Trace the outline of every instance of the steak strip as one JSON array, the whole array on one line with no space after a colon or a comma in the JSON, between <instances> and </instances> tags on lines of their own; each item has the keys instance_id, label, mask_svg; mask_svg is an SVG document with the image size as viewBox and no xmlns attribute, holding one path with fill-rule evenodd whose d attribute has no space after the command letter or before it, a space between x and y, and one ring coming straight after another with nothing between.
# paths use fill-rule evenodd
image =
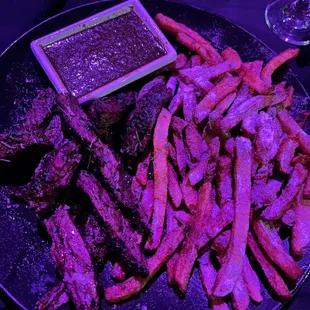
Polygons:
<instances>
[{"instance_id":1,"label":"steak strip","mask_svg":"<svg viewBox=\"0 0 310 310\"><path fill-rule=\"evenodd\" d=\"M140 228L145 231L149 231L148 224L146 219L141 212L137 201L133 195L126 179L126 174L123 170L120 163L116 159L114 155L107 145L103 144L96 135L93 123L92 123L79 105L77 99L69 96L70 95L58 95L57 100L58 106L65 120L69 126L81 139L86 145L88 149L99 163L101 167L101 172L105 178L113 193L119 202L133 214L132 219L138 226Z\"/></svg>"},{"instance_id":2,"label":"steak strip","mask_svg":"<svg viewBox=\"0 0 310 310\"><path fill-rule=\"evenodd\" d=\"M92 262L90 256L78 231L71 220L67 210L68 206L60 206L52 217L44 221L48 232L52 238L51 255L58 269L63 277L63 281L67 289L70 296L75 304L77 310L92 310L99 309L99 298L97 294L97 283Z\"/></svg>"},{"instance_id":3,"label":"steak strip","mask_svg":"<svg viewBox=\"0 0 310 310\"><path fill-rule=\"evenodd\" d=\"M129 224L115 204L111 201L108 194L94 177L85 171L81 171L77 181L77 186L86 193L89 197L98 213L103 220L105 231L109 238L114 248L119 251L122 258L129 269L143 276L148 274L145 258L140 249L138 238L138 234L134 231L132 229Z\"/></svg>"}]
</instances>

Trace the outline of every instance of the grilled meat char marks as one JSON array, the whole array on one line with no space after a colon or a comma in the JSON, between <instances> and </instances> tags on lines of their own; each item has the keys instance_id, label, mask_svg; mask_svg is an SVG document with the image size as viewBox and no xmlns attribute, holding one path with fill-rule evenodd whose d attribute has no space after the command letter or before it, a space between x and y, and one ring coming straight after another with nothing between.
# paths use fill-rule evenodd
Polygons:
<instances>
[{"instance_id":1,"label":"grilled meat char marks","mask_svg":"<svg viewBox=\"0 0 310 310\"><path fill-rule=\"evenodd\" d=\"M113 125L118 123L127 113L135 104L136 100L137 94L136 92L128 92L126 93L122 93L114 96L103 98L93 101L89 109L88 113L90 117L96 125L98 134L106 134L109 128Z\"/></svg>"},{"instance_id":2,"label":"grilled meat char marks","mask_svg":"<svg viewBox=\"0 0 310 310\"><path fill-rule=\"evenodd\" d=\"M25 200L29 202L30 206L39 212L49 207L49 205L57 195L60 190L68 186L71 180L73 174L79 164L82 156L78 153L79 149L74 143L68 140L64 140L59 148L54 150L43 157L35 171L34 175L26 187L26 190L24 196Z\"/></svg>"},{"instance_id":3,"label":"grilled meat char marks","mask_svg":"<svg viewBox=\"0 0 310 310\"><path fill-rule=\"evenodd\" d=\"M74 225L67 210L68 206L60 206L52 217L44 221L48 231L52 239L51 254L54 261L58 269L63 277L63 281L67 289L70 296L75 303L76 309L85 310L92 310L99 309L99 298L97 292L97 282L92 261L78 230Z\"/></svg>"},{"instance_id":4,"label":"grilled meat char marks","mask_svg":"<svg viewBox=\"0 0 310 310\"><path fill-rule=\"evenodd\" d=\"M153 83L153 85L137 102L135 107L130 114L127 120L123 137L123 152L128 155L135 156L139 153L145 152L148 148L152 139L153 130L155 126L158 116L162 108L168 105L172 97L171 90L166 87L164 81L161 79L157 79L157 83Z\"/></svg>"},{"instance_id":5,"label":"grilled meat char marks","mask_svg":"<svg viewBox=\"0 0 310 310\"><path fill-rule=\"evenodd\" d=\"M127 267L139 274L144 276L148 274L148 270L145 258L141 251L139 243L139 234L133 231L128 222L122 215L120 211L114 203L110 199L108 194L96 179L85 171L82 171L78 178L77 184L89 197L98 213L103 220L105 231L109 238L114 248L119 251L122 258Z\"/></svg>"},{"instance_id":6,"label":"grilled meat char marks","mask_svg":"<svg viewBox=\"0 0 310 310\"><path fill-rule=\"evenodd\" d=\"M116 159L111 149L98 138L96 134L94 125L79 105L77 99L68 95L59 95L57 98L58 105L60 112L63 116L66 122L74 133L77 134L100 165L100 170L118 201L120 203L132 213L133 222L135 222L139 228L144 231L149 231L148 225L146 217L141 214L138 202L134 197L128 185L128 180L127 175L120 163Z\"/></svg>"}]
</instances>

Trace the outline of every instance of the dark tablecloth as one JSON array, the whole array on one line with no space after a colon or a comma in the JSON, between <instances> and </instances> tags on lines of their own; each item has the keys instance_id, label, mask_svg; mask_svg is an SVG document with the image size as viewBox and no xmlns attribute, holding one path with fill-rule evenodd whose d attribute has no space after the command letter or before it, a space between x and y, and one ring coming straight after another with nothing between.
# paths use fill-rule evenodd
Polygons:
<instances>
[{"instance_id":1,"label":"dark tablecloth","mask_svg":"<svg viewBox=\"0 0 310 310\"><path fill-rule=\"evenodd\" d=\"M63 10L70 9L83 4L91 3L93 1L83 0L1 0L0 3L0 52L26 31L33 27L45 19ZM263 41L275 51L279 52L290 46L273 35L273 34L265 24L264 11L270 0L215 0L176 0L175 2L183 3L198 7L223 16L252 33ZM291 62L291 66L295 74L296 73L310 95L310 47L304 47L297 61ZM308 279L298 294L298 295L290 307L292 310L308 309L310 298L310 279ZM0 297L4 300L4 303L0 301L0 309L13 309L13 305L3 296Z\"/></svg>"}]
</instances>

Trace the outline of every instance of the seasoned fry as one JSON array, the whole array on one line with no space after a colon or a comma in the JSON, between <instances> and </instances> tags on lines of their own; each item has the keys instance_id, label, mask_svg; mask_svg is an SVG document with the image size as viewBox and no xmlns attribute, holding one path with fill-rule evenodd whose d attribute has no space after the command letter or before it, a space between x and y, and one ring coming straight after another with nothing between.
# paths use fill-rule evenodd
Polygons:
<instances>
[{"instance_id":1,"label":"seasoned fry","mask_svg":"<svg viewBox=\"0 0 310 310\"><path fill-rule=\"evenodd\" d=\"M282 278L270 260L262 250L255 239L252 234L249 233L248 238L248 245L253 255L262 268L267 280L274 291L279 297L281 301L288 301L292 299L292 296L287 286Z\"/></svg>"},{"instance_id":2,"label":"seasoned fry","mask_svg":"<svg viewBox=\"0 0 310 310\"><path fill-rule=\"evenodd\" d=\"M202 65L203 60L201 56L199 55L194 55L192 56L191 56L190 60L191 64L191 68Z\"/></svg>"},{"instance_id":3,"label":"seasoned fry","mask_svg":"<svg viewBox=\"0 0 310 310\"><path fill-rule=\"evenodd\" d=\"M306 155L310 155L310 138L300 127L292 117L291 117L286 109L283 110L277 114L277 116L282 126L284 132L288 134L289 135L297 135L299 142L301 148Z\"/></svg>"},{"instance_id":4,"label":"seasoned fry","mask_svg":"<svg viewBox=\"0 0 310 310\"><path fill-rule=\"evenodd\" d=\"M304 191L305 187L303 186L299 192L298 196L294 203L293 209L296 215L296 220L295 224L292 229L291 247L291 251L292 255L295 260L300 260L306 254L310 244L310 201L304 199Z\"/></svg>"},{"instance_id":5,"label":"seasoned fry","mask_svg":"<svg viewBox=\"0 0 310 310\"><path fill-rule=\"evenodd\" d=\"M266 224L261 220L255 219L253 223L253 229L259 243L273 262L277 265L288 278L295 283L297 282L299 278L303 273L301 269L294 261L290 255L286 252L284 248L281 240L275 228L271 227Z\"/></svg>"},{"instance_id":6,"label":"seasoned fry","mask_svg":"<svg viewBox=\"0 0 310 310\"><path fill-rule=\"evenodd\" d=\"M217 183L217 199L220 207L222 208L227 202L231 200L233 195L232 182L232 160L227 156L222 155L224 156L220 156L218 160L217 171L216 179Z\"/></svg>"},{"instance_id":7,"label":"seasoned fry","mask_svg":"<svg viewBox=\"0 0 310 310\"><path fill-rule=\"evenodd\" d=\"M159 246L164 226L164 222L165 216L167 199L168 173L168 152L167 148L168 138L168 132L170 124L171 119L171 115L169 111L165 109L162 109L161 113L160 113L155 127L153 140L154 150L154 203L152 219L152 235L148 241L146 245L146 249L153 250Z\"/></svg>"},{"instance_id":8,"label":"seasoned fry","mask_svg":"<svg viewBox=\"0 0 310 310\"><path fill-rule=\"evenodd\" d=\"M180 175L183 177L185 176L187 165L188 158L186 153L184 143L182 138L175 134L173 134L173 139L175 147L177 163Z\"/></svg>"},{"instance_id":9,"label":"seasoned fry","mask_svg":"<svg viewBox=\"0 0 310 310\"><path fill-rule=\"evenodd\" d=\"M266 220L270 221L280 219L284 214L290 207L294 199L297 195L300 189L308 174L307 170L304 166L300 164L296 164L291 174L288 182L286 186L277 200L276 200L268 207L262 212L261 217Z\"/></svg>"},{"instance_id":10,"label":"seasoned fry","mask_svg":"<svg viewBox=\"0 0 310 310\"><path fill-rule=\"evenodd\" d=\"M290 108L292 106L294 94L294 90L293 86L289 86L287 89L287 98L283 101L282 106L285 108Z\"/></svg>"},{"instance_id":11,"label":"seasoned fry","mask_svg":"<svg viewBox=\"0 0 310 310\"><path fill-rule=\"evenodd\" d=\"M293 227L295 225L296 221L296 214L294 210L293 209L289 209L284 215L281 220L283 224L287 225L285 226Z\"/></svg>"},{"instance_id":12,"label":"seasoned fry","mask_svg":"<svg viewBox=\"0 0 310 310\"><path fill-rule=\"evenodd\" d=\"M198 53L203 60L209 63L211 60L206 50L203 46L188 35L186 33L180 32L176 35L176 38L177 42L178 42L186 47L191 51Z\"/></svg>"},{"instance_id":13,"label":"seasoned fry","mask_svg":"<svg viewBox=\"0 0 310 310\"><path fill-rule=\"evenodd\" d=\"M182 54L178 54L174 64L176 70L178 70L182 69L186 66L187 62L187 58L186 55Z\"/></svg>"},{"instance_id":14,"label":"seasoned fry","mask_svg":"<svg viewBox=\"0 0 310 310\"><path fill-rule=\"evenodd\" d=\"M207 145L203 142L202 141L203 144L201 158L199 162L188 172L188 178L190 182L191 185L194 186L200 182L207 173L208 167L208 163L210 155L208 151L204 146Z\"/></svg>"},{"instance_id":15,"label":"seasoned fry","mask_svg":"<svg viewBox=\"0 0 310 310\"><path fill-rule=\"evenodd\" d=\"M173 115L182 110L183 106L183 101L184 97L183 96L183 92L179 92L181 93L177 93L172 99L169 105L168 109L172 115Z\"/></svg>"},{"instance_id":16,"label":"seasoned fry","mask_svg":"<svg viewBox=\"0 0 310 310\"><path fill-rule=\"evenodd\" d=\"M179 257L179 253L175 252L172 256L168 261L166 264L166 268L167 280L168 284L173 284L174 282L175 266L177 261Z\"/></svg>"},{"instance_id":17,"label":"seasoned fry","mask_svg":"<svg viewBox=\"0 0 310 310\"><path fill-rule=\"evenodd\" d=\"M256 61L244 63L244 66L249 70L258 76L260 76L262 69L263 63L264 62L260 60L256 60Z\"/></svg>"},{"instance_id":18,"label":"seasoned fry","mask_svg":"<svg viewBox=\"0 0 310 310\"><path fill-rule=\"evenodd\" d=\"M298 154L297 156L293 158L291 162L292 166L297 165L295 164L300 163L303 164L309 171L310 169L310 156L308 155Z\"/></svg>"},{"instance_id":19,"label":"seasoned fry","mask_svg":"<svg viewBox=\"0 0 310 310\"><path fill-rule=\"evenodd\" d=\"M233 93L228 94L224 99L220 101L216 107L216 109L220 114L224 114L230 107L231 105L234 101L237 95L234 91Z\"/></svg>"},{"instance_id":20,"label":"seasoned fry","mask_svg":"<svg viewBox=\"0 0 310 310\"><path fill-rule=\"evenodd\" d=\"M250 116L243 119L242 122L241 130L244 136L249 137L247 138L253 139L257 132L258 121L259 117L258 113L255 112Z\"/></svg>"},{"instance_id":21,"label":"seasoned fry","mask_svg":"<svg viewBox=\"0 0 310 310\"><path fill-rule=\"evenodd\" d=\"M145 159L141 162L138 164L136 176L137 181L142 185L145 186L148 178L148 173L151 157L151 153L149 153Z\"/></svg>"},{"instance_id":22,"label":"seasoned fry","mask_svg":"<svg viewBox=\"0 0 310 310\"><path fill-rule=\"evenodd\" d=\"M177 175L172 165L168 163L168 182L169 186L168 189L171 199L173 203L176 208L179 208L183 199L182 192L179 184Z\"/></svg>"},{"instance_id":23,"label":"seasoned fry","mask_svg":"<svg viewBox=\"0 0 310 310\"><path fill-rule=\"evenodd\" d=\"M287 174L291 172L292 168L291 166L291 162L294 156L296 150L299 144L298 145L298 140L296 136L288 136L282 141L276 157L277 165L278 170L282 173L283 173Z\"/></svg>"},{"instance_id":24,"label":"seasoned fry","mask_svg":"<svg viewBox=\"0 0 310 310\"><path fill-rule=\"evenodd\" d=\"M265 96L259 95L252 98L242 103L237 107L233 110L228 112L227 116L221 121L221 128L224 132L228 131L237 125L241 121L245 118L262 109L271 106L275 105L283 101L286 97L286 93L278 93L273 95Z\"/></svg>"},{"instance_id":25,"label":"seasoned fry","mask_svg":"<svg viewBox=\"0 0 310 310\"><path fill-rule=\"evenodd\" d=\"M195 213L197 203L198 199L198 195L195 189L191 184L188 178L186 176L181 184L181 189L183 196L184 201L186 206L191 213Z\"/></svg>"},{"instance_id":26,"label":"seasoned fry","mask_svg":"<svg viewBox=\"0 0 310 310\"><path fill-rule=\"evenodd\" d=\"M189 224L192 219L192 215L186 212L181 210L182 211L179 211L175 212L175 216L176 218L182 225Z\"/></svg>"},{"instance_id":27,"label":"seasoned fry","mask_svg":"<svg viewBox=\"0 0 310 310\"><path fill-rule=\"evenodd\" d=\"M239 72L239 76L242 77L243 81L249 84L249 86L260 94L264 95L268 95L269 94L274 90L273 86L266 83L258 76L244 65L243 66L242 64L241 69Z\"/></svg>"},{"instance_id":28,"label":"seasoned fry","mask_svg":"<svg viewBox=\"0 0 310 310\"><path fill-rule=\"evenodd\" d=\"M290 48L282 52L269 61L263 69L261 73L261 78L265 83L270 84L271 84L272 80L272 75L274 71L286 62L292 59L297 57L300 51L301 50L297 49Z\"/></svg>"},{"instance_id":29,"label":"seasoned fry","mask_svg":"<svg viewBox=\"0 0 310 310\"><path fill-rule=\"evenodd\" d=\"M199 133L197 129L194 125L188 125L185 129L185 142L190 154L191 158L193 162L199 162L202 152L202 138Z\"/></svg>"},{"instance_id":30,"label":"seasoned fry","mask_svg":"<svg viewBox=\"0 0 310 310\"><path fill-rule=\"evenodd\" d=\"M235 62L236 66L239 67L242 65L242 61L239 54L233 49L231 47L227 47L222 53L222 58L223 56L224 60L229 60L233 62Z\"/></svg>"},{"instance_id":31,"label":"seasoned fry","mask_svg":"<svg viewBox=\"0 0 310 310\"><path fill-rule=\"evenodd\" d=\"M201 123L205 118L207 118L210 113L218 103L222 100L229 94L236 90L240 82L240 79L236 77L227 77L221 81L213 88L210 91L197 106L195 110L195 120L197 123Z\"/></svg>"},{"instance_id":32,"label":"seasoned fry","mask_svg":"<svg viewBox=\"0 0 310 310\"><path fill-rule=\"evenodd\" d=\"M171 94L174 96L175 93L177 88L178 82L178 80L176 76L175 75L171 75L168 80L166 84L166 87L171 90Z\"/></svg>"},{"instance_id":33,"label":"seasoned fry","mask_svg":"<svg viewBox=\"0 0 310 310\"><path fill-rule=\"evenodd\" d=\"M242 276L237 280L237 282L235 286L232 291L232 304L234 309L238 310L247 309L250 303L249 293L248 292L244 280Z\"/></svg>"},{"instance_id":34,"label":"seasoned fry","mask_svg":"<svg viewBox=\"0 0 310 310\"><path fill-rule=\"evenodd\" d=\"M178 259L175 266L175 282L181 291L181 292L185 293L186 291L191 272L195 262L198 256L198 250L196 246L197 236L201 233L201 229L206 221L207 222L211 215L213 206L211 200L211 192L212 184L207 181L201 188L198 197L198 201L195 215L194 215L192 224L193 224L185 239Z\"/></svg>"},{"instance_id":35,"label":"seasoned fry","mask_svg":"<svg viewBox=\"0 0 310 310\"><path fill-rule=\"evenodd\" d=\"M155 254L148 260L147 265L150 272L148 278L142 278L137 276L131 277L123 282L118 284L111 287L105 288L104 293L105 298L107 302L112 303L117 303L129 298L138 293L142 290L145 286L154 276L166 262L182 241L184 237L185 227L180 227L173 231L166 234L163 239Z\"/></svg>"},{"instance_id":36,"label":"seasoned fry","mask_svg":"<svg viewBox=\"0 0 310 310\"><path fill-rule=\"evenodd\" d=\"M190 86L186 86L183 91L183 113L185 121L189 122L193 122L193 112L196 107L197 103L197 101L196 96L194 91L194 87Z\"/></svg>"},{"instance_id":37,"label":"seasoned fry","mask_svg":"<svg viewBox=\"0 0 310 310\"><path fill-rule=\"evenodd\" d=\"M267 184L264 182L254 180L251 193L252 199L252 204L255 205L256 209L259 209L263 207L263 206L267 206L273 203L277 198L282 186L282 183L276 180L271 179Z\"/></svg>"},{"instance_id":38,"label":"seasoned fry","mask_svg":"<svg viewBox=\"0 0 310 310\"><path fill-rule=\"evenodd\" d=\"M254 143L255 153L255 160L265 166L275 157L278 150L279 142L277 135L276 124L271 116L264 112L260 112L258 121L257 126L257 132Z\"/></svg>"},{"instance_id":39,"label":"seasoned fry","mask_svg":"<svg viewBox=\"0 0 310 310\"><path fill-rule=\"evenodd\" d=\"M236 98L232 104L229 111L232 111L237 107L243 102L253 97L250 91L250 87L249 87L248 83L242 82L239 90L237 94Z\"/></svg>"},{"instance_id":40,"label":"seasoned fry","mask_svg":"<svg viewBox=\"0 0 310 310\"><path fill-rule=\"evenodd\" d=\"M198 259L199 263L199 269L200 277L202 284L204 290L206 294L211 305L211 309L216 310L228 310L229 308L225 301L225 299L221 298L213 297L212 293L212 289L214 285L217 274L217 272L212 263L210 260L210 253L206 252L203 256Z\"/></svg>"},{"instance_id":41,"label":"seasoned fry","mask_svg":"<svg viewBox=\"0 0 310 310\"><path fill-rule=\"evenodd\" d=\"M234 195L235 209L231 240L227 252L227 257L224 264L220 269L217 278L213 294L219 297L228 295L233 289L242 273L242 262L245 254L247 235L248 235L251 200L251 176L252 154L252 146L251 141L246 138L240 137L236 137L236 157L234 171L234 175L235 191Z\"/></svg>"},{"instance_id":42,"label":"seasoned fry","mask_svg":"<svg viewBox=\"0 0 310 310\"><path fill-rule=\"evenodd\" d=\"M243 262L243 278L247 289L252 300L257 303L261 303L263 300L263 298L261 294L261 290L260 283L259 279L257 275L250 264L249 260L248 259L246 255L245 258Z\"/></svg>"}]
</instances>

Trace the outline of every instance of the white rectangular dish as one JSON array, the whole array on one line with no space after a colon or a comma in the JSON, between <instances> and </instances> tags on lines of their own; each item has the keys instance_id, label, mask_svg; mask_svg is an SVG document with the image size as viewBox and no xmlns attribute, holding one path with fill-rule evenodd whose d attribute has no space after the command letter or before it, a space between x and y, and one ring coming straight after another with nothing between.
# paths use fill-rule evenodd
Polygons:
<instances>
[{"instance_id":1,"label":"white rectangular dish","mask_svg":"<svg viewBox=\"0 0 310 310\"><path fill-rule=\"evenodd\" d=\"M154 60L137 68L130 72L94 89L87 93L77 97L80 103L84 103L88 101L102 97L131 83L167 65L176 59L176 52L170 43L159 29L154 21L150 16L142 5L138 0L130 0L104 11L89 17L36 40L31 43L31 48L34 54L48 76L58 93L67 93L76 94L69 90L64 80L56 69L52 62L45 52L44 48L54 43L71 37L76 34L81 33L86 30L124 15L125 14L134 11L142 21L143 23L165 50L165 54Z\"/></svg>"}]
</instances>

